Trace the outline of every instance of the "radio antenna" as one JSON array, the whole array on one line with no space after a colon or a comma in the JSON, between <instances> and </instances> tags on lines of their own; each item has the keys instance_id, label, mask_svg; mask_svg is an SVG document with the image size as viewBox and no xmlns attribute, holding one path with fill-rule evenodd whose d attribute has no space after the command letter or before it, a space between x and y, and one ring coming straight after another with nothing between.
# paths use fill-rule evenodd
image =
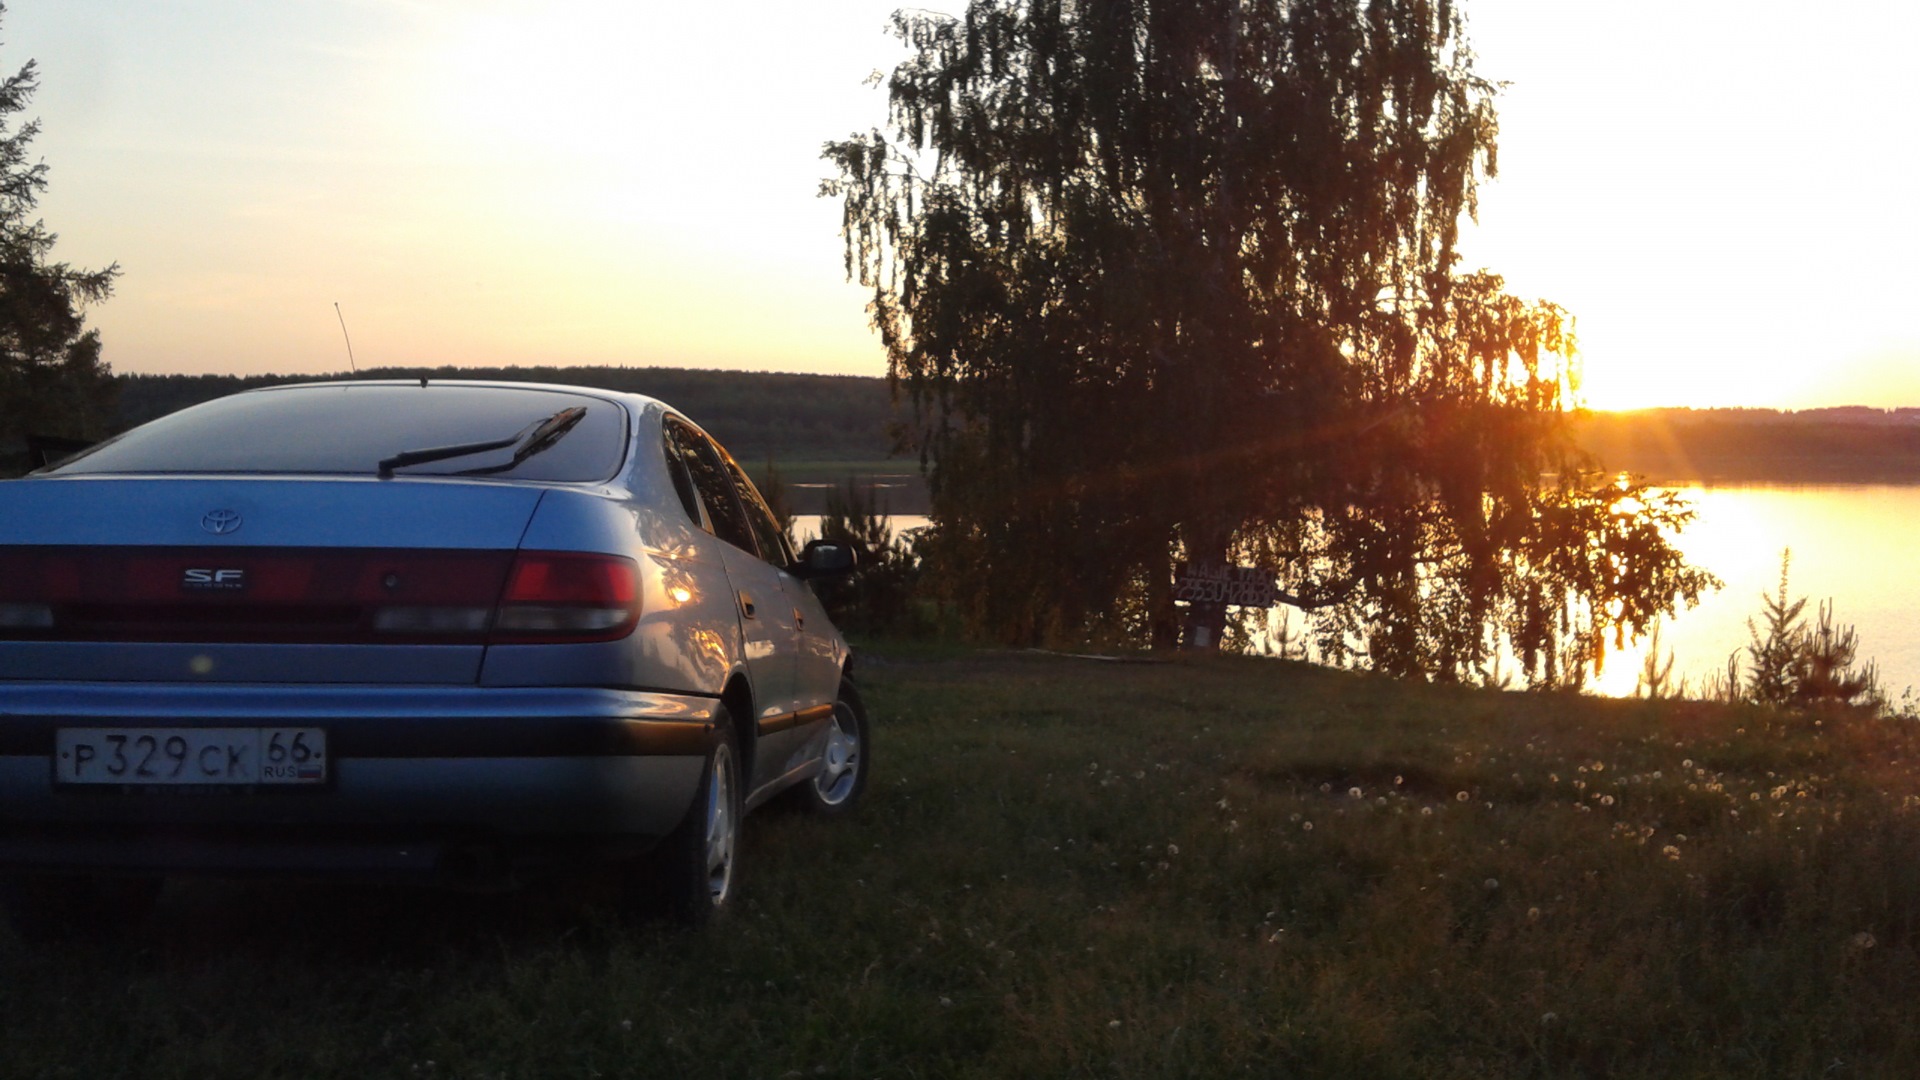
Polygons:
<instances>
[{"instance_id":1,"label":"radio antenna","mask_svg":"<svg viewBox=\"0 0 1920 1080\"><path fill-rule=\"evenodd\" d=\"M357 365L354 359L349 335L339 304L336 300L333 305L336 311L336 315L340 322L349 357L350 367L353 374L357 375Z\"/></svg>"}]
</instances>

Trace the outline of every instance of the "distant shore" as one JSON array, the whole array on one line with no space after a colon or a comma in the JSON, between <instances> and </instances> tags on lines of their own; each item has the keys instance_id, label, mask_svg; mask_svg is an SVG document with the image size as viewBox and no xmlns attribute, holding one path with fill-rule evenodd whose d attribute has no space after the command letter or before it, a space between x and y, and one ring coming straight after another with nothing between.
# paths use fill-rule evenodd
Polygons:
<instances>
[{"instance_id":1,"label":"distant shore","mask_svg":"<svg viewBox=\"0 0 1920 1080\"><path fill-rule=\"evenodd\" d=\"M904 418L884 378L699 370L678 368L598 366L365 371L359 377L429 377L573 383L655 396L681 409L711 432L757 475L776 462L799 513L822 513L828 484L876 483L891 514L925 514L928 494L916 458L894 455L896 428ZM1660 483L1693 484L1920 483L1920 408L1885 409L1849 407L1793 411L1739 408L1697 409L1675 408L1577 414L1571 424L1574 441L1605 470L1635 473ZM225 394L271 383L357 377L344 372L328 376L119 375L121 424L126 427Z\"/></svg>"},{"instance_id":2,"label":"distant shore","mask_svg":"<svg viewBox=\"0 0 1920 1080\"><path fill-rule=\"evenodd\" d=\"M1574 440L1605 469L1630 472L1664 483L1920 483L1920 410L1829 409L1794 412L1736 409L1665 409L1620 413L1590 413L1574 420Z\"/></svg>"}]
</instances>

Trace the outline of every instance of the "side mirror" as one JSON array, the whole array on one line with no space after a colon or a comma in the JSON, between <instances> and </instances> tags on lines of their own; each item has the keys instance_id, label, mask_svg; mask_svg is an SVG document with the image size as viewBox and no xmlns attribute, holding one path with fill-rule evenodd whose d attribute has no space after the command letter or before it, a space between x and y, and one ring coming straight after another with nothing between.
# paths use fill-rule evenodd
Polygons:
<instances>
[{"instance_id":1,"label":"side mirror","mask_svg":"<svg viewBox=\"0 0 1920 1080\"><path fill-rule=\"evenodd\" d=\"M845 544L816 539L808 542L789 571L795 576L804 579L832 577L851 573L857 566L856 550Z\"/></svg>"}]
</instances>

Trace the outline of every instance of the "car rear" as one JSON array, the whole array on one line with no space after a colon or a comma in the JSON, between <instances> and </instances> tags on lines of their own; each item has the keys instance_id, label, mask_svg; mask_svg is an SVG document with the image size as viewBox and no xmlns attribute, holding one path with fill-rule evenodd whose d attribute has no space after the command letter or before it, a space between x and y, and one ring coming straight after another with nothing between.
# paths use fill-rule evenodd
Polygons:
<instances>
[{"instance_id":1,"label":"car rear","mask_svg":"<svg viewBox=\"0 0 1920 1080\"><path fill-rule=\"evenodd\" d=\"M533 387L383 383L282 388L225 398L146 426L32 478L0 484L0 868L164 873L286 871L432 875L485 884L532 859L622 853L646 846L682 819L701 776L713 699L639 679L630 643L654 580L619 485L636 418L620 398Z\"/></svg>"}]
</instances>

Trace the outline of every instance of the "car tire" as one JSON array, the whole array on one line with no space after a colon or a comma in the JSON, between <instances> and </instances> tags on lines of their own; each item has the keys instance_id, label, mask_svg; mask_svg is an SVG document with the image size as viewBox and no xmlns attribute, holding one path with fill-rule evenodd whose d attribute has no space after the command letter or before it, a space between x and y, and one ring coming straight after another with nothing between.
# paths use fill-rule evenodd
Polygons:
<instances>
[{"instance_id":1,"label":"car tire","mask_svg":"<svg viewBox=\"0 0 1920 1080\"><path fill-rule=\"evenodd\" d=\"M80 874L27 874L8 875L0 885L0 903L4 903L8 920L18 938L29 941L69 940L79 938L112 938L136 928L151 913L165 884L159 877L102 877Z\"/></svg>"},{"instance_id":2,"label":"car tire","mask_svg":"<svg viewBox=\"0 0 1920 1080\"><path fill-rule=\"evenodd\" d=\"M871 745L868 715L857 689L850 680L842 678L826 736L826 744L822 751L823 767L817 775L796 787L796 797L801 806L813 813L830 817L848 815L856 808L865 791L871 764Z\"/></svg>"},{"instance_id":3,"label":"car tire","mask_svg":"<svg viewBox=\"0 0 1920 1080\"><path fill-rule=\"evenodd\" d=\"M705 760L702 779L685 819L654 850L649 860L649 878L660 907L677 922L690 927L704 926L730 908L735 889L744 795L737 738L728 711L721 705L717 711L714 743Z\"/></svg>"}]
</instances>

